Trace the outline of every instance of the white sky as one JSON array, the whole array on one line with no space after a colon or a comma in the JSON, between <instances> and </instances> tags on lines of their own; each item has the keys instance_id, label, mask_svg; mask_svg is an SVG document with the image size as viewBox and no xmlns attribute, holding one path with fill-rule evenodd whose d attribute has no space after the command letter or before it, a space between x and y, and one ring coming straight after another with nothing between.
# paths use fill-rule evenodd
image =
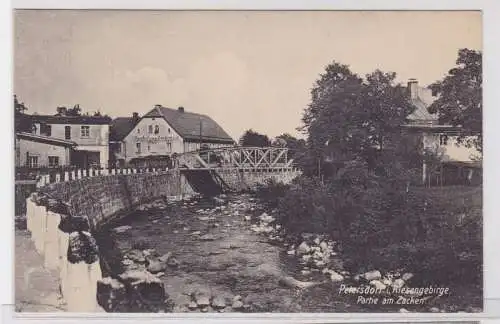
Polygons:
<instances>
[{"instance_id":1,"label":"white sky","mask_svg":"<svg viewBox=\"0 0 500 324\"><path fill-rule=\"evenodd\" d=\"M57 106L79 104L85 112L99 110L112 116L129 116L135 111L144 114L156 104L174 108L184 106L186 110L211 115L235 140L248 128L273 136L286 132L296 135L302 113L310 99L310 89L326 65L333 60L349 65L354 72L363 75L377 69L396 72L401 82L406 82L408 78L417 78L423 86L441 78L455 64L458 48L482 49L482 21L480 12L352 12L318 11L314 12L214 11L96 11L28 10L15 12L14 92L28 105L30 113L54 113Z\"/></svg>"}]
</instances>

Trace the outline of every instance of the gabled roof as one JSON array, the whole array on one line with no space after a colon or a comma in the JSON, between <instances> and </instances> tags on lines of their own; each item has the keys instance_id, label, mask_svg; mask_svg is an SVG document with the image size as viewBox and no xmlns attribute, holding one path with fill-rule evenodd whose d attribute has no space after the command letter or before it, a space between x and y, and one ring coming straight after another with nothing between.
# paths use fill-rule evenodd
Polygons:
<instances>
[{"instance_id":1,"label":"gabled roof","mask_svg":"<svg viewBox=\"0 0 500 324\"><path fill-rule=\"evenodd\" d=\"M110 130L109 141L122 141L132 130L136 125L141 118L127 117L118 117L113 119L110 126Z\"/></svg>"},{"instance_id":2,"label":"gabled roof","mask_svg":"<svg viewBox=\"0 0 500 324\"><path fill-rule=\"evenodd\" d=\"M23 132L19 132L17 133L16 134L17 138L22 139L29 140L35 142L61 146L72 147L78 145L74 142L57 138L40 135L29 133Z\"/></svg>"},{"instance_id":3,"label":"gabled roof","mask_svg":"<svg viewBox=\"0 0 500 324\"><path fill-rule=\"evenodd\" d=\"M414 97L410 99L411 102L416 108L414 112L408 116L408 120L412 123L437 123L438 119L437 114L432 114L428 112L428 107L432 104L435 99L432 95L432 90L418 86L416 89L417 93Z\"/></svg>"},{"instance_id":4,"label":"gabled roof","mask_svg":"<svg viewBox=\"0 0 500 324\"><path fill-rule=\"evenodd\" d=\"M160 106L156 106L156 107L143 116L143 118L148 118L157 117L164 118L181 137L188 140L198 141L200 138L200 128L202 140L222 142L225 143L234 143L234 140L225 132L223 128L212 119L209 116L195 113L187 112L182 109L173 109Z\"/></svg>"},{"instance_id":5,"label":"gabled roof","mask_svg":"<svg viewBox=\"0 0 500 324\"><path fill-rule=\"evenodd\" d=\"M43 115L26 115L35 123L41 123L41 122L49 124L72 124L95 125L105 125L111 123L111 118L107 116L84 116L86 115L78 116L65 116Z\"/></svg>"}]
</instances>

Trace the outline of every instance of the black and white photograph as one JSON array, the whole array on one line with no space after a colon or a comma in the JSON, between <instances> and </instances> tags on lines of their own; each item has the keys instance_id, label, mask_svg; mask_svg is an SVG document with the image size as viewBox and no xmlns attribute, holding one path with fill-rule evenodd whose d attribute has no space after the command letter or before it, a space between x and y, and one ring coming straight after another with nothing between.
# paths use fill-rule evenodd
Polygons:
<instances>
[{"instance_id":1,"label":"black and white photograph","mask_svg":"<svg viewBox=\"0 0 500 324\"><path fill-rule=\"evenodd\" d=\"M15 227L14 273L15 311L19 313L161 313L251 313L483 313L483 19L481 11L188 10L98 10L14 9L13 14L13 155L3 157L15 161Z\"/></svg>"}]
</instances>

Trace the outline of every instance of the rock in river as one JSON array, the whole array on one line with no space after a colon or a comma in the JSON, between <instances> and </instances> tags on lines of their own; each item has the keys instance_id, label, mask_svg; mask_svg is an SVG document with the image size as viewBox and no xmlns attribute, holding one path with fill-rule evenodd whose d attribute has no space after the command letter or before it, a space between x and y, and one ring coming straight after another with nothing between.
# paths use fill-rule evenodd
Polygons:
<instances>
[{"instance_id":1,"label":"rock in river","mask_svg":"<svg viewBox=\"0 0 500 324\"><path fill-rule=\"evenodd\" d=\"M197 294L195 297L195 301L197 305L203 308L208 307L210 304L209 296L205 294Z\"/></svg>"},{"instance_id":2,"label":"rock in river","mask_svg":"<svg viewBox=\"0 0 500 324\"><path fill-rule=\"evenodd\" d=\"M226 307L226 303L224 298L221 296L216 296L212 301L212 307L215 309L225 308Z\"/></svg>"},{"instance_id":3,"label":"rock in river","mask_svg":"<svg viewBox=\"0 0 500 324\"><path fill-rule=\"evenodd\" d=\"M154 274L164 271L167 267L167 263L158 259L154 259L149 261L149 264L147 268L148 271Z\"/></svg>"},{"instance_id":4,"label":"rock in river","mask_svg":"<svg viewBox=\"0 0 500 324\"><path fill-rule=\"evenodd\" d=\"M123 233L132 228L131 226L127 225L122 225L124 226L120 226L113 229L114 232L119 233Z\"/></svg>"},{"instance_id":5,"label":"rock in river","mask_svg":"<svg viewBox=\"0 0 500 324\"><path fill-rule=\"evenodd\" d=\"M363 275L364 277L367 281L377 280L381 279L381 275L380 271L376 270L368 272L367 272Z\"/></svg>"},{"instance_id":6,"label":"rock in river","mask_svg":"<svg viewBox=\"0 0 500 324\"><path fill-rule=\"evenodd\" d=\"M210 234L206 234L202 236L201 235L199 239L202 241L213 241L217 238L214 235Z\"/></svg>"}]
</instances>

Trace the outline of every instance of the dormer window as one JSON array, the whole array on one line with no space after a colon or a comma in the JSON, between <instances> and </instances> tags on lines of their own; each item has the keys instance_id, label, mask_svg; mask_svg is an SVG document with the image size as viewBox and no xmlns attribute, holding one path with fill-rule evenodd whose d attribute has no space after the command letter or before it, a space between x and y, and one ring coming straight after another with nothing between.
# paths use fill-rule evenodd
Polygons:
<instances>
[{"instance_id":1,"label":"dormer window","mask_svg":"<svg viewBox=\"0 0 500 324\"><path fill-rule=\"evenodd\" d=\"M155 125L154 130L154 134L159 134L159 126L157 125Z\"/></svg>"}]
</instances>

